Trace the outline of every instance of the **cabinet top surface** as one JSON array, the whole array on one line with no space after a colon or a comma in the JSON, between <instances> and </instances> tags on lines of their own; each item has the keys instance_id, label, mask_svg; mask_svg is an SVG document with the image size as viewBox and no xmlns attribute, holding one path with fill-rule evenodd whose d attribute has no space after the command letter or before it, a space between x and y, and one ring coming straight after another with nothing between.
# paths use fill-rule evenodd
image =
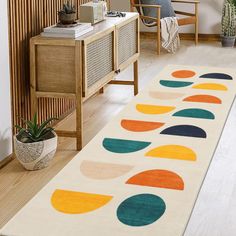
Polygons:
<instances>
[{"instance_id":1,"label":"cabinet top surface","mask_svg":"<svg viewBox=\"0 0 236 236\"><path fill-rule=\"evenodd\" d=\"M94 30L86 34L75 39L57 38L49 38L43 37L39 35L33 38L39 40L45 40L64 41L72 42L73 41L82 41L87 40L92 37L95 37L96 35L101 33L107 30L109 30L115 27L116 26L122 25L131 20L136 19L139 17L139 14L135 12L126 12L126 16L124 17L106 17L104 21L101 22L94 25Z\"/></svg>"},{"instance_id":2,"label":"cabinet top surface","mask_svg":"<svg viewBox=\"0 0 236 236\"><path fill-rule=\"evenodd\" d=\"M75 39L76 40L84 40L96 34L109 29L115 26L117 26L121 24L125 23L130 20L134 18L136 18L140 15L138 13L128 12L126 12L126 16L124 17L106 17L105 20L99 23L94 25L94 30L90 32L89 33Z\"/></svg>"}]
</instances>

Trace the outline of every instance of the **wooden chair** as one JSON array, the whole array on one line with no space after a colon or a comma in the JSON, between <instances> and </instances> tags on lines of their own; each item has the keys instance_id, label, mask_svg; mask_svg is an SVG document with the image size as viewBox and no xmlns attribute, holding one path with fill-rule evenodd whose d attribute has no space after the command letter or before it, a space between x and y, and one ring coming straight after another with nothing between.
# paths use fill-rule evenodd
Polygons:
<instances>
[{"instance_id":1,"label":"wooden chair","mask_svg":"<svg viewBox=\"0 0 236 236\"><path fill-rule=\"evenodd\" d=\"M161 17L161 6L159 5L155 5L139 4L139 0L130 0L131 10L133 12L136 8L140 15L141 20L144 24L145 25L149 27L157 27L157 52L159 56L161 49L161 21L160 23ZM194 13L192 13L181 11L176 11L174 12L178 15L186 16L185 17L179 18L178 21L179 26L194 24L195 26L195 43L197 46L198 42L198 4L201 3L197 0L172 0L173 3L189 4L193 4L194 6ZM157 11L157 18L152 17L144 15L142 9L143 8L155 8ZM148 24L147 25L146 20L153 21L153 24Z\"/></svg>"}]
</instances>

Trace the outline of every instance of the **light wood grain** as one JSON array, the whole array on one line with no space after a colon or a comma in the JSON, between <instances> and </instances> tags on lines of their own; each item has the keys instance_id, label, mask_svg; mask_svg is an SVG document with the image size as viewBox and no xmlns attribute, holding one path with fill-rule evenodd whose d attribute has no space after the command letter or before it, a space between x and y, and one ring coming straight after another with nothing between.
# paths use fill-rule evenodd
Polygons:
<instances>
[{"instance_id":1,"label":"light wood grain","mask_svg":"<svg viewBox=\"0 0 236 236\"><path fill-rule=\"evenodd\" d=\"M117 80L113 80L109 82L109 84L118 85L134 85L134 81L125 81Z\"/></svg>"},{"instance_id":2,"label":"light wood grain","mask_svg":"<svg viewBox=\"0 0 236 236\"><path fill-rule=\"evenodd\" d=\"M197 4L195 4L195 21L196 19L195 24L195 42L196 46L198 44L199 32L199 5Z\"/></svg>"},{"instance_id":3,"label":"light wood grain","mask_svg":"<svg viewBox=\"0 0 236 236\"><path fill-rule=\"evenodd\" d=\"M160 22L161 16L161 12L160 8L157 8L157 17L156 21L157 25L157 54L160 55L161 49L161 20Z\"/></svg>"},{"instance_id":4,"label":"light wood grain","mask_svg":"<svg viewBox=\"0 0 236 236\"><path fill-rule=\"evenodd\" d=\"M63 93L47 92L36 92L36 97L39 98L41 97L48 98L46 97L51 98L61 98L66 97L71 99L75 99L75 94L73 93Z\"/></svg>"},{"instance_id":5,"label":"light wood grain","mask_svg":"<svg viewBox=\"0 0 236 236\"><path fill-rule=\"evenodd\" d=\"M82 70L83 66L82 53L82 41L78 41L76 42L75 53L75 69L76 93L76 139L76 148L77 150L81 150L83 147L83 116L82 118L83 112L83 99L82 101L83 93L82 88L83 74Z\"/></svg>"},{"instance_id":6,"label":"light wood grain","mask_svg":"<svg viewBox=\"0 0 236 236\"><path fill-rule=\"evenodd\" d=\"M139 89L139 77L138 72L139 74L138 69L138 61L135 61L133 67L134 65L134 95L135 97L138 93Z\"/></svg>"},{"instance_id":7,"label":"light wood grain","mask_svg":"<svg viewBox=\"0 0 236 236\"><path fill-rule=\"evenodd\" d=\"M178 22L179 26L182 26L191 24L195 24L196 22L196 18L194 17L187 17L179 19L178 18Z\"/></svg>"}]
</instances>

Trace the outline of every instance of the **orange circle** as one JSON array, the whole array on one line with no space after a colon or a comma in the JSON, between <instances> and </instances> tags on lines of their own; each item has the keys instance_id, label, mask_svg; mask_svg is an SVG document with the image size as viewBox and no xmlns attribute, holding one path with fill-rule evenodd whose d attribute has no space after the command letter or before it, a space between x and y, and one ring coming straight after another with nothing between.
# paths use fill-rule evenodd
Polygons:
<instances>
[{"instance_id":1,"label":"orange circle","mask_svg":"<svg viewBox=\"0 0 236 236\"><path fill-rule=\"evenodd\" d=\"M197 74L193 71L187 70L178 70L180 71L176 71L172 73L172 76L176 78L189 78L194 76Z\"/></svg>"}]
</instances>

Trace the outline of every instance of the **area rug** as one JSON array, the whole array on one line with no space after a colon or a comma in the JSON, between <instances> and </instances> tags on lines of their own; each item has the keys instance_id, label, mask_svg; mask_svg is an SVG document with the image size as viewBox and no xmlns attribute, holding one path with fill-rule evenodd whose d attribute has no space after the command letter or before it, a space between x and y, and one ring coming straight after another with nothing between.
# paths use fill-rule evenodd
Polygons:
<instances>
[{"instance_id":1,"label":"area rug","mask_svg":"<svg viewBox=\"0 0 236 236\"><path fill-rule=\"evenodd\" d=\"M183 235L202 184L208 169L235 96L235 87L236 71L219 68L176 66L172 65L165 68L151 83L147 88L143 91L116 117L36 196L0 231L2 235L13 236L79 236L147 236L178 236Z\"/></svg>"}]
</instances>

